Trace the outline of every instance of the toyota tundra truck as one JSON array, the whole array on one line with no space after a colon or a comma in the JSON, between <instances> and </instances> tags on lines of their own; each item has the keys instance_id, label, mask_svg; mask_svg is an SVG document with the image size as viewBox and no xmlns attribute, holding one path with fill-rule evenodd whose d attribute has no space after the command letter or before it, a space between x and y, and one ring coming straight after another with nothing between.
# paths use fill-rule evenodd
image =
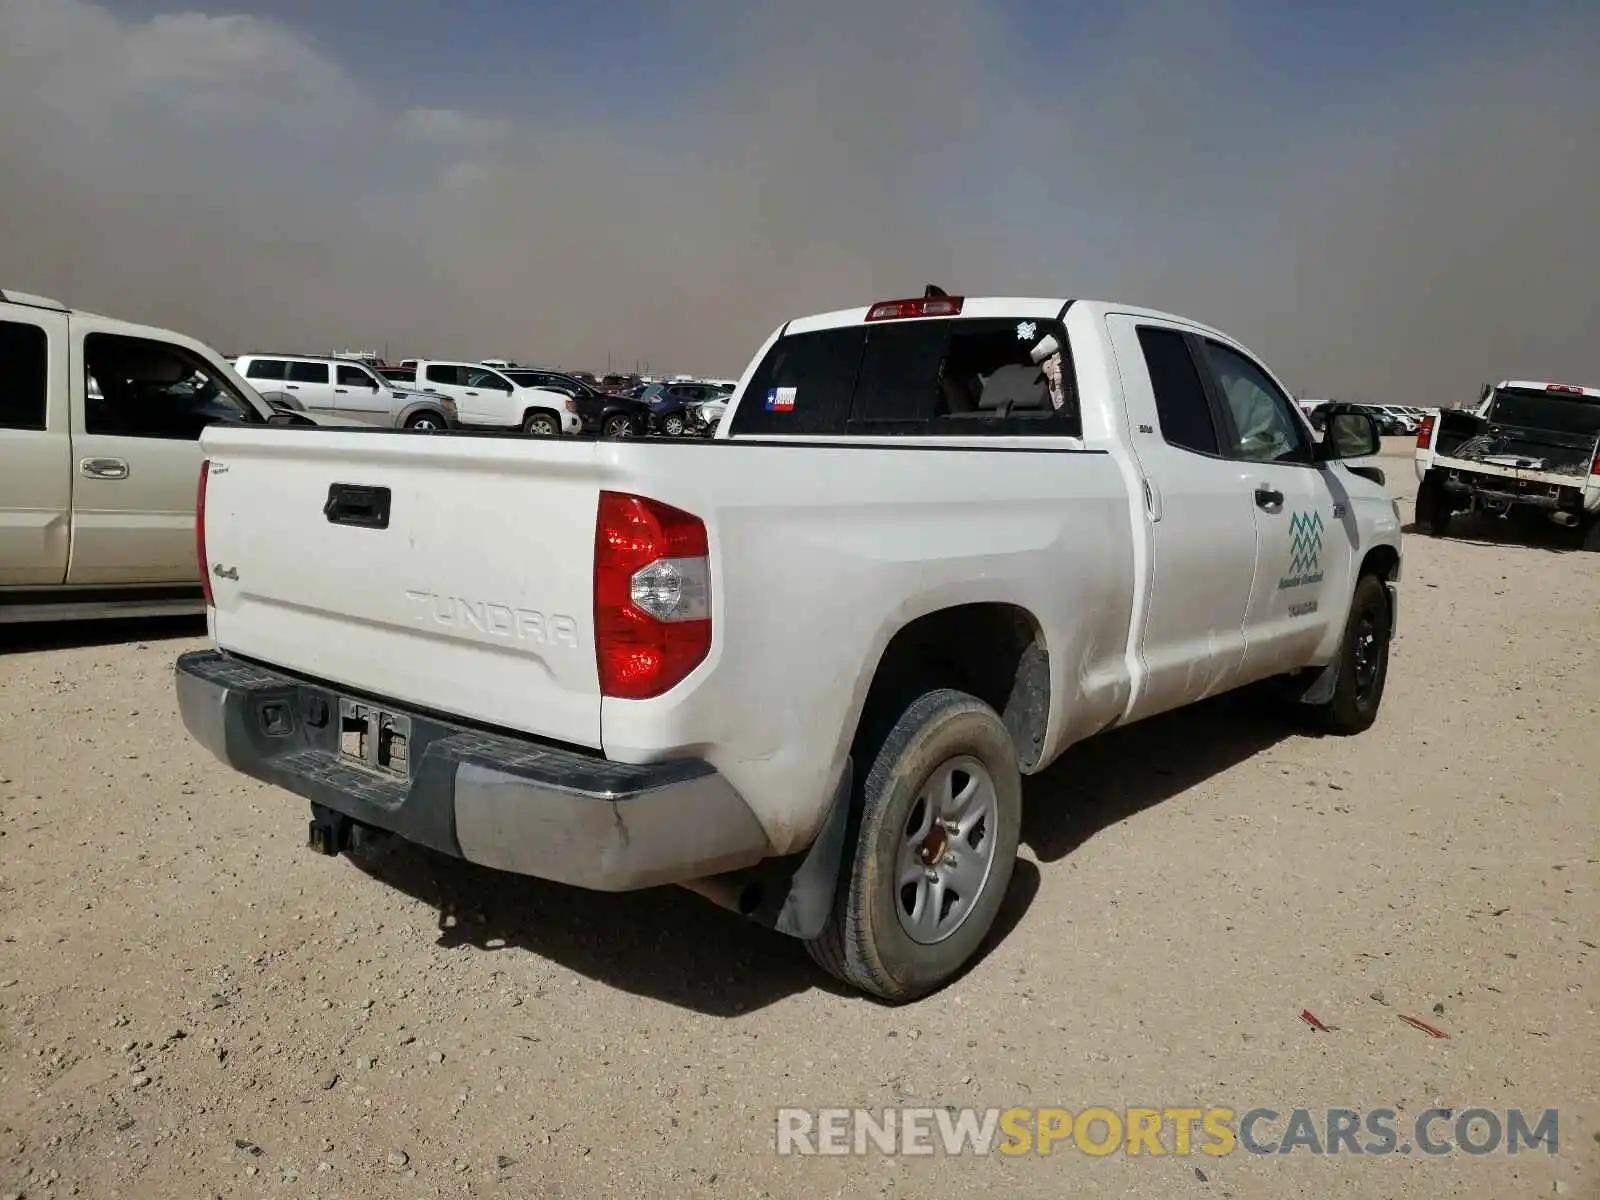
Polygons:
<instances>
[{"instance_id":1,"label":"toyota tundra truck","mask_svg":"<svg viewBox=\"0 0 1600 1200\"><path fill-rule=\"evenodd\" d=\"M1433 537L1446 536L1455 517L1476 511L1503 519L1519 513L1545 517L1555 524L1574 530L1585 550L1600 551L1600 388L1536 381L1504 381L1486 390L1475 410L1444 409L1425 418L1418 431L1414 459L1419 487L1415 504L1416 526Z\"/></svg>"},{"instance_id":2,"label":"toyota tundra truck","mask_svg":"<svg viewBox=\"0 0 1600 1200\"><path fill-rule=\"evenodd\" d=\"M310 842L328 854L384 832L481 865L604 892L678 884L803 943L820 965L863 992L897 1002L925 995L958 975L985 940L1010 882L1019 839L1022 782L1087 737L1260 681L1331 734L1358 734L1374 722L1384 690L1401 568L1400 514L1369 466L1379 435L1369 414L1332 408L1319 440L1277 378L1238 340L1178 315L1087 300L952 297L931 294L795 319L773 332L753 358L713 439L535 439L454 432L425 437L298 428L213 427L204 434L196 535L213 645L176 661L176 698L189 733L230 767L311 801ZM485 524L485 511L523 517Z\"/></svg>"}]
</instances>

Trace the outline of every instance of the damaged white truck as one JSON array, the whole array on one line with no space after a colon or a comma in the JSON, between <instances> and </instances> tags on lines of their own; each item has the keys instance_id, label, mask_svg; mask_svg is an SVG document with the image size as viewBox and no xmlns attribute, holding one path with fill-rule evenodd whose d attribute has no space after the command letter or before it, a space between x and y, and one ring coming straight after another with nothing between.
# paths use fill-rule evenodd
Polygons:
<instances>
[{"instance_id":1,"label":"damaged white truck","mask_svg":"<svg viewBox=\"0 0 1600 1200\"><path fill-rule=\"evenodd\" d=\"M608 892L680 884L805 943L819 964L868 994L905 1001L944 985L974 959L1006 894L1020 838L1021 782L1088 736L1258 681L1282 680L1290 706L1335 734L1357 734L1373 723L1383 694L1402 557L1399 511L1369 467L1345 463L1375 454L1379 435L1369 414L1333 409L1319 440L1281 385L1244 346L1215 330L1171 314L1087 301L955 298L930 294L794 320L774 332L752 360L714 439L535 439L455 431L428 437L291 428L213 428L204 436L197 538L214 649L184 654L175 667L178 705L192 736L233 768L311 800L311 844L333 854L376 829L490 867Z\"/></svg>"},{"instance_id":2,"label":"damaged white truck","mask_svg":"<svg viewBox=\"0 0 1600 1200\"><path fill-rule=\"evenodd\" d=\"M1488 389L1476 410L1444 409L1425 418L1416 436L1415 469L1420 484L1415 505L1416 526L1436 538L1447 535L1456 518L1475 512L1506 520L1519 515L1542 515L1555 524L1574 530L1585 550L1600 551L1600 388L1534 381L1504 381Z\"/></svg>"}]
</instances>

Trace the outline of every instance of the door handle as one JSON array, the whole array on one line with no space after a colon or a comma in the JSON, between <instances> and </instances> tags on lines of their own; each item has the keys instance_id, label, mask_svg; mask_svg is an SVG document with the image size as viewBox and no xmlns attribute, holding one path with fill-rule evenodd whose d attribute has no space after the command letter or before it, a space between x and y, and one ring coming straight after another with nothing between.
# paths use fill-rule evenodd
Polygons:
<instances>
[{"instance_id":1,"label":"door handle","mask_svg":"<svg viewBox=\"0 0 1600 1200\"><path fill-rule=\"evenodd\" d=\"M348 389L344 388L337 388L333 390L338 394L348 394Z\"/></svg>"},{"instance_id":2,"label":"door handle","mask_svg":"<svg viewBox=\"0 0 1600 1200\"><path fill-rule=\"evenodd\" d=\"M287 390L300 390L299 385L293 384L287 384L286 387Z\"/></svg>"},{"instance_id":3,"label":"door handle","mask_svg":"<svg viewBox=\"0 0 1600 1200\"><path fill-rule=\"evenodd\" d=\"M1152 521L1160 521L1163 514L1162 510L1161 495L1159 491L1147 477L1142 482L1143 493L1147 511Z\"/></svg>"},{"instance_id":4,"label":"door handle","mask_svg":"<svg viewBox=\"0 0 1600 1200\"><path fill-rule=\"evenodd\" d=\"M126 478L129 474L129 466L125 460L113 458L86 458L80 461L80 471L86 477L113 480Z\"/></svg>"},{"instance_id":5,"label":"door handle","mask_svg":"<svg viewBox=\"0 0 1600 1200\"><path fill-rule=\"evenodd\" d=\"M1282 508L1284 500L1283 493L1266 485L1258 485L1255 490L1255 502L1258 507L1268 511L1275 511Z\"/></svg>"}]
</instances>

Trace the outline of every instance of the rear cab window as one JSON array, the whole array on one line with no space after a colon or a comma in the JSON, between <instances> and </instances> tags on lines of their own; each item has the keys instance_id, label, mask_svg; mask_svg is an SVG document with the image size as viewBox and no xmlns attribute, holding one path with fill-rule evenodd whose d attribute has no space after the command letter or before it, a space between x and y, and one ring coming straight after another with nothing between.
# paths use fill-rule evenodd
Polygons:
<instances>
[{"instance_id":1,"label":"rear cab window","mask_svg":"<svg viewBox=\"0 0 1600 1200\"><path fill-rule=\"evenodd\" d=\"M772 346L750 379L730 430L732 436L827 435L844 434L866 337L865 327L848 327L807 332L780 337Z\"/></svg>"},{"instance_id":2,"label":"rear cab window","mask_svg":"<svg viewBox=\"0 0 1600 1200\"><path fill-rule=\"evenodd\" d=\"M1061 321L1030 316L912 318L780 336L754 372L735 413L731 436L835 435L892 436L1081 436L1082 429L1070 343Z\"/></svg>"},{"instance_id":3,"label":"rear cab window","mask_svg":"<svg viewBox=\"0 0 1600 1200\"><path fill-rule=\"evenodd\" d=\"M1513 428L1543 430L1587 438L1600 437L1600 398L1587 395L1584 391L1559 384L1540 387L1510 386L1496 388L1484 413L1485 418L1496 424Z\"/></svg>"}]
</instances>

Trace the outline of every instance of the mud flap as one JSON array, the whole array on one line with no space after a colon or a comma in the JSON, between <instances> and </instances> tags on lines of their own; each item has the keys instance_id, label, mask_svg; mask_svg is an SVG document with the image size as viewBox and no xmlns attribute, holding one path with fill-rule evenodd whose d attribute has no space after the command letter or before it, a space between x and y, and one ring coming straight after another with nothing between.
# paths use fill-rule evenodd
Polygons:
<instances>
[{"instance_id":1,"label":"mud flap","mask_svg":"<svg viewBox=\"0 0 1600 1200\"><path fill-rule=\"evenodd\" d=\"M853 759L847 758L828 813L819 834L795 870L774 921L774 929L805 941L820 936L831 914L844 851L853 786Z\"/></svg>"},{"instance_id":2,"label":"mud flap","mask_svg":"<svg viewBox=\"0 0 1600 1200\"><path fill-rule=\"evenodd\" d=\"M1300 697L1299 702L1303 704L1314 705L1326 704L1332 699L1337 683L1341 655L1337 657L1318 673L1317 677Z\"/></svg>"},{"instance_id":3,"label":"mud flap","mask_svg":"<svg viewBox=\"0 0 1600 1200\"><path fill-rule=\"evenodd\" d=\"M852 816L853 760L848 757L820 831L807 850L765 861L748 869L684 883L686 888L766 928L809 942L821 935L831 916Z\"/></svg>"}]
</instances>

